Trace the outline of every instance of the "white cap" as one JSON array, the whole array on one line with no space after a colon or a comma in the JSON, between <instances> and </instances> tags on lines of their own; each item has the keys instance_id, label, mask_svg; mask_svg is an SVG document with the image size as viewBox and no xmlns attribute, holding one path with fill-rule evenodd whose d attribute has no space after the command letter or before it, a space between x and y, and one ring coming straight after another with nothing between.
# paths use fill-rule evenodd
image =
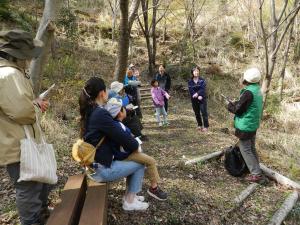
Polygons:
<instances>
[{"instance_id":1,"label":"white cap","mask_svg":"<svg viewBox=\"0 0 300 225\"><path fill-rule=\"evenodd\" d=\"M118 93L123 89L124 85L121 83L117 81L113 81L115 82L112 82L110 86L111 90L117 93Z\"/></svg>"},{"instance_id":2,"label":"white cap","mask_svg":"<svg viewBox=\"0 0 300 225\"><path fill-rule=\"evenodd\" d=\"M115 98L111 98L107 103L105 107L105 108L110 114L113 118L115 118L121 110L122 106L122 100Z\"/></svg>"},{"instance_id":3,"label":"white cap","mask_svg":"<svg viewBox=\"0 0 300 225\"><path fill-rule=\"evenodd\" d=\"M244 72L243 79L247 81L249 83L257 83L259 82L261 78L261 74L259 70L259 69L254 67L249 69Z\"/></svg>"}]
</instances>

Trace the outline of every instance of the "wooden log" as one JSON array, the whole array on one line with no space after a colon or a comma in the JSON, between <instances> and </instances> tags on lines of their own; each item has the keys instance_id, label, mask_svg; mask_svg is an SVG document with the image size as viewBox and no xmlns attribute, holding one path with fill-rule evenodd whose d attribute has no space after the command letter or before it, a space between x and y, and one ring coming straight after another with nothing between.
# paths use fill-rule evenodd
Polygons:
<instances>
[{"instance_id":1,"label":"wooden log","mask_svg":"<svg viewBox=\"0 0 300 225\"><path fill-rule=\"evenodd\" d=\"M240 193L240 195L235 198L234 201L236 205L237 206L243 205L242 204L247 197L254 192L259 185L258 183L253 183L251 184L245 189Z\"/></svg>"},{"instance_id":2,"label":"wooden log","mask_svg":"<svg viewBox=\"0 0 300 225\"><path fill-rule=\"evenodd\" d=\"M186 165L194 164L198 162L203 162L213 158L221 157L224 153L224 151L216 151L218 152L214 152L207 155L203 156L193 159L186 161L185 164Z\"/></svg>"},{"instance_id":3,"label":"wooden log","mask_svg":"<svg viewBox=\"0 0 300 225\"><path fill-rule=\"evenodd\" d=\"M276 172L262 164L260 164L260 167L265 174L267 176L271 179L276 181L278 183L284 186L293 188L294 189L300 190L300 184Z\"/></svg>"},{"instance_id":4,"label":"wooden log","mask_svg":"<svg viewBox=\"0 0 300 225\"><path fill-rule=\"evenodd\" d=\"M269 225L278 225L282 224L282 223L286 217L292 209L296 203L299 197L299 195L297 191L294 191L293 193L288 196L280 208L276 212L273 216L268 224Z\"/></svg>"}]
</instances>

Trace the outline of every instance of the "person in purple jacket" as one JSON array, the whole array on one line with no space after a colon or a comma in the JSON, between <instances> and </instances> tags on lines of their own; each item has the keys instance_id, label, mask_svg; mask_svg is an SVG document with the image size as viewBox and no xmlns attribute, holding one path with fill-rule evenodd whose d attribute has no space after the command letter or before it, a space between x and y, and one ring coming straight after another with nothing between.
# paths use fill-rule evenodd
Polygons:
<instances>
[{"instance_id":1,"label":"person in purple jacket","mask_svg":"<svg viewBox=\"0 0 300 225\"><path fill-rule=\"evenodd\" d=\"M164 98L165 98L169 99L170 97L168 93L161 88L160 88L157 80L153 79L151 82L151 87L152 85L151 92L153 102L156 112L156 118L159 126L165 125L169 125L169 123L167 120L167 115L166 111L164 107L165 101L164 103ZM163 122L161 122L160 115L161 113L163 116Z\"/></svg>"},{"instance_id":2,"label":"person in purple jacket","mask_svg":"<svg viewBox=\"0 0 300 225\"><path fill-rule=\"evenodd\" d=\"M208 131L209 124L208 120L207 105L206 86L206 82L203 78L199 76L200 74L200 68L197 66L191 70L192 77L188 82L189 93L190 93L193 110L195 114L198 126L197 130L205 132Z\"/></svg>"}]
</instances>

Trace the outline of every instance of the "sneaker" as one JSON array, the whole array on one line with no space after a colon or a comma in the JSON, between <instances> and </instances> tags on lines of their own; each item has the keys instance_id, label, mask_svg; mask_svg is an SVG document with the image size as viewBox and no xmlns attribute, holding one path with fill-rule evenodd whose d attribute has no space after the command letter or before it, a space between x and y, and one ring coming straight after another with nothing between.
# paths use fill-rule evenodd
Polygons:
<instances>
[{"instance_id":1,"label":"sneaker","mask_svg":"<svg viewBox=\"0 0 300 225\"><path fill-rule=\"evenodd\" d=\"M165 126L167 126L171 124L167 121L166 121L162 124Z\"/></svg>"},{"instance_id":2,"label":"sneaker","mask_svg":"<svg viewBox=\"0 0 300 225\"><path fill-rule=\"evenodd\" d=\"M197 129L198 131L202 131L202 127L198 126Z\"/></svg>"},{"instance_id":3,"label":"sneaker","mask_svg":"<svg viewBox=\"0 0 300 225\"><path fill-rule=\"evenodd\" d=\"M162 122L159 122L158 126L160 127L164 124Z\"/></svg>"},{"instance_id":4,"label":"sneaker","mask_svg":"<svg viewBox=\"0 0 300 225\"><path fill-rule=\"evenodd\" d=\"M202 132L208 132L208 128L204 128L203 127Z\"/></svg>"},{"instance_id":5,"label":"sneaker","mask_svg":"<svg viewBox=\"0 0 300 225\"><path fill-rule=\"evenodd\" d=\"M248 181L254 183L264 184L268 182L268 179L263 175L254 175L250 174L246 179Z\"/></svg>"},{"instance_id":6,"label":"sneaker","mask_svg":"<svg viewBox=\"0 0 300 225\"><path fill-rule=\"evenodd\" d=\"M147 191L148 194L153 197L157 199L158 200L163 201L167 199L167 193L162 190L158 187L158 186L154 189L150 187Z\"/></svg>"},{"instance_id":7,"label":"sneaker","mask_svg":"<svg viewBox=\"0 0 300 225\"><path fill-rule=\"evenodd\" d=\"M142 196L137 195L135 196L136 200L137 200L141 202L144 202L145 198L146 197ZM125 200L125 196L123 196L122 201L123 204Z\"/></svg>"},{"instance_id":8,"label":"sneaker","mask_svg":"<svg viewBox=\"0 0 300 225\"><path fill-rule=\"evenodd\" d=\"M135 198L133 202L131 203L129 203L125 200L123 203L123 204L122 208L126 211L132 211L137 210L135 211L142 210L146 210L149 206L149 204L148 203L139 201Z\"/></svg>"}]
</instances>

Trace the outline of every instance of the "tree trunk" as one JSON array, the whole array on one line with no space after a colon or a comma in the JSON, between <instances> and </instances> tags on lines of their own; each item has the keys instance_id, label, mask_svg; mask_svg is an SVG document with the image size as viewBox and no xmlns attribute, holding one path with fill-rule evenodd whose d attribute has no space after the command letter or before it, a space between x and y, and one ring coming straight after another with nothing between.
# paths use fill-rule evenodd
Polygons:
<instances>
[{"instance_id":1,"label":"tree trunk","mask_svg":"<svg viewBox=\"0 0 300 225\"><path fill-rule=\"evenodd\" d=\"M283 97L283 85L285 74L286 66L288 58L289 48L290 50L290 45L292 37L293 32L294 22L293 22L291 26L290 32L288 37L288 41L284 52L284 58L282 68L280 74L279 86L280 94L280 101L282 101Z\"/></svg>"},{"instance_id":2,"label":"tree trunk","mask_svg":"<svg viewBox=\"0 0 300 225\"><path fill-rule=\"evenodd\" d=\"M126 72L128 61L128 56L130 40L130 34L133 22L136 16L136 14L138 7L140 3L140 0L134 0L131 6L131 11L129 16L128 8L129 6L129 1L127 0L121 0L120 3L121 16L120 29L120 35L118 47L118 54L116 63L116 67L114 75L114 79L123 82Z\"/></svg>"},{"instance_id":3,"label":"tree trunk","mask_svg":"<svg viewBox=\"0 0 300 225\"><path fill-rule=\"evenodd\" d=\"M29 68L29 72L33 82L34 88L34 92L37 96L38 95L40 91L42 76L43 67L47 59L49 51L50 51L52 42L54 37L54 33L55 29L53 24L52 23L55 19L57 11L59 7L59 2L61 1L55 0L46 0L43 14L37 33L35 38L44 42L44 47L41 54L38 58L32 60Z\"/></svg>"},{"instance_id":4,"label":"tree trunk","mask_svg":"<svg viewBox=\"0 0 300 225\"><path fill-rule=\"evenodd\" d=\"M267 42L268 37L266 36L266 32L262 22L262 10L263 2L264 1L260 0L260 19L261 27L263 35L263 40L265 49L266 59L266 75L263 81L262 85L263 103L263 107L265 107L268 94L273 74L276 62L277 53L280 48L284 38L288 30L295 19L300 9L300 0L295 0L294 4L294 8L290 12L290 18L287 23L283 30L279 39L278 40L277 32L279 27L284 21L280 22L284 13L285 13L287 1L285 5L284 5L280 14L279 19L276 18L275 9L275 1L271 0L271 4L272 22L271 20L272 28L272 32L270 36L271 38L271 55L269 52Z\"/></svg>"},{"instance_id":5,"label":"tree trunk","mask_svg":"<svg viewBox=\"0 0 300 225\"><path fill-rule=\"evenodd\" d=\"M118 0L114 0L114 5L112 7L112 41L115 41L116 25L118 10Z\"/></svg>"},{"instance_id":6,"label":"tree trunk","mask_svg":"<svg viewBox=\"0 0 300 225\"><path fill-rule=\"evenodd\" d=\"M128 19L128 9L129 1L127 0L121 0L120 3L121 16L120 29L120 35L118 47L118 54L116 63L116 67L114 75L114 80L119 80L117 81L123 82L126 71L128 58L129 40Z\"/></svg>"},{"instance_id":7,"label":"tree trunk","mask_svg":"<svg viewBox=\"0 0 300 225\"><path fill-rule=\"evenodd\" d=\"M152 54L151 61L152 71L149 71L149 74L151 77L154 76L155 71L154 71L156 63L156 58L157 42L156 33L157 15L157 11L159 0L153 0L153 4L152 25L152 29L151 27L152 33Z\"/></svg>"}]
</instances>

